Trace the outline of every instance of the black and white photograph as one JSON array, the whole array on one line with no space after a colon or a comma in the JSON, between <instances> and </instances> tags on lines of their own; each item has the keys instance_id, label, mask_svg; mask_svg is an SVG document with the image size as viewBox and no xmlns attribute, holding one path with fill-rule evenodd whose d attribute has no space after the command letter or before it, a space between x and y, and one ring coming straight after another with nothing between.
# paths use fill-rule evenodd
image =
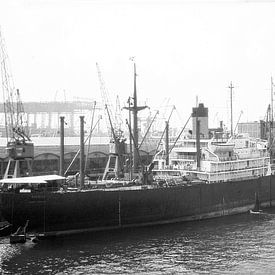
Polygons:
<instances>
[{"instance_id":1,"label":"black and white photograph","mask_svg":"<svg viewBox=\"0 0 275 275\"><path fill-rule=\"evenodd\" d=\"M0 274L7 274L223 274L275 274L275 268L275 0L244 0L0 0L0 203Z\"/></svg>"}]
</instances>

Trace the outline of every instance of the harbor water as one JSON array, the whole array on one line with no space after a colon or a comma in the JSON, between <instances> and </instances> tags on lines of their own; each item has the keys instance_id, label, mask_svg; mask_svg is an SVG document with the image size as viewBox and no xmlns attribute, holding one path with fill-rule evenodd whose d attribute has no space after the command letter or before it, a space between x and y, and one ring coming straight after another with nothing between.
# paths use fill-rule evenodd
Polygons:
<instances>
[{"instance_id":1,"label":"harbor water","mask_svg":"<svg viewBox=\"0 0 275 275\"><path fill-rule=\"evenodd\" d=\"M2 274L210 274L275 274L275 209L270 209L261 214L244 214L201 221L151 227L130 229L120 231L93 233L41 241L34 243L29 241L24 244L11 245L8 238L1 238L0 243L0 265Z\"/></svg>"}]
</instances>

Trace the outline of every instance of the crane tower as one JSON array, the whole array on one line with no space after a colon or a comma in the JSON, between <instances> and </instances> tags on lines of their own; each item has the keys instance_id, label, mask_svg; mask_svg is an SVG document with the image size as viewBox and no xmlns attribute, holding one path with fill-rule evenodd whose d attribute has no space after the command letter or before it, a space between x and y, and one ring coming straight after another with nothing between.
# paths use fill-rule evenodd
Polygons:
<instances>
[{"instance_id":1,"label":"crane tower","mask_svg":"<svg viewBox=\"0 0 275 275\"><path fill-rule=\"evenodd\" d=\"M123 159L125 158L126 152L126 140L124 137L123 132L121 128L121 119L118 114L120 109L118 97L117 100L117 104L118 108L115 111L109 98L109 95L105 85L105 83L100 70L98 63L96 63L100 88L104 105L106 110L110 126L110 130L112 137L109 144L109 155L106 167L102 178L105 179L112 177L118 178L124 175ZM116 113L116 115L113 114Z\"/></svg>"},{"instance_id":2,"label":"crane tower","mask_svg":"<svg viewBox=\"0 0 275 275\"><path fill-rule=\"evenodd\" d=\"M9 61L3 37L0 29L0 55L1 69L2 87L5 117L5 122L7 141L7 152L9 159L9 161L3 178L14 177L19 177L23 175L31 175L32 171L31 166L34 155L34 146L30 139L23 106L20 96L19 90L15 89L13 80L9 66Z\"/></svg>"}]
</instances>

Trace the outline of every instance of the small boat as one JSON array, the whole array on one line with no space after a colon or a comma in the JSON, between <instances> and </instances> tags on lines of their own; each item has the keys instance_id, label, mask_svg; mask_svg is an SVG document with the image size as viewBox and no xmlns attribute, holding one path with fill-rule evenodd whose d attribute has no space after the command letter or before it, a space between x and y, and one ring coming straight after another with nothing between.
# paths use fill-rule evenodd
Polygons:
<instances>
[{"instance_id":1,"label":"small boat","mask_svg":"<svg viewBox=\"0 0 275 275\"><path fill-rule=\"evenodd\" d=\"M26 233L26 229L28 225L29 221L28 219L24 227L19 227L16 232L10 235L10 242L11 244L20 243L25 243L27 239Z\"/></svg>"},{"instance_id":2,"label":"small boat","mask_svg":"<svg viewBox=\"0 0 275 275\"><path fill-rule=\"evenodd\" d=\"M250 214L257 214L255 215L259 214L263 214L263 211L261 210L256 211L252 210L250 210Z\"/></svg>"},{"instance_id":3,"label":"small boat","mask_svg":"<svg viewBox=\"0 0 275 275\"><path fill-rule=\"evenodd\" d=\"M262 214L263 212L260 208L260 202L258 197L258 193L256 191L255 196L255 205L253 209L251 211L250 209L250 214Z\"/></svg>"},{"instance_id":4,"label":"small boat","mask_svg":"<svg viewBox=\"0 0 275 275\"><path fill-rule=\"evenodd\" d=\"M7 221L1 221L0 224L0 237L2 237L6 236L10 234L12 225Z\"/></svg>"}]
</instances>

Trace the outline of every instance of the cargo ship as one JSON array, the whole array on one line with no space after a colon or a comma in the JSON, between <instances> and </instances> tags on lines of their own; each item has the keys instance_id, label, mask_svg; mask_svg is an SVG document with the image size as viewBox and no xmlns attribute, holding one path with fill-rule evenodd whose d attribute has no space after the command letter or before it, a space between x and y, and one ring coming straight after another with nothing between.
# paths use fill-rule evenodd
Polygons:
<instances>
[{"instance_id":1,"label":"cargo ship","mask_svg":"<svg viewBox=\"0 0 275 275\"><path fill-rule=\"evenodd\" d=\"M1 205L2 213L5 219L16 227L22 225L29 219L29 228L33 229L48 236L53 235L75 233L93 230L103 230L119 228L143 226L188 221L241 213L251 210L255 204L255 195L259 198L261 207L271 207L275 200L275 176L271 174L269 159L266 149L262 143L243 138L238 138L219 145L212 143L203 152L204 156L201 162L200 172L192 168L183 170L179 166L168 169L153 169L153 177L140 177L134 181L124 180L87 181L82 189L66 187L65 178L60 176L43 176L7 179L2 180Z\"/></svg>"},{"instance_id":2,"label":"cargo ship","mask_svg":"<svg viewBox=\"0 0 275 275\"><path fill-rule=\"evenodd\" d=\"M96 181L89 180L80 175L80 185L62 176L55 175L4 179L0 181L1 185L0 202L3 217L16 228L29 220L29 228L44 236L52 236L77 233L88 231L98 231L131 227L136 227L180 222L210 218L247 212L255 207L257 197L257 202L261 208L270 207L275 204L275 176L271 168L267 141L253 138L246 135L229 135L221 131L217 131L210 137L208 128L204 124L207 120L207 113L203 105L199 105L193 112L195 139L185 139L184 142L172 148L170 153L163 157L158 153L150 165L145 167L131 179L126 172L123 179L110 166L111 156L109 160L102 180ZM115 167L119 167L117 151L110 155L114 158ZM83 150L79 153L83 156Z\"/></svg>"},{"instance_id":3,"label":"cargo ship","mask_svg":"<svg viewBox=\"0 0 275 275\"><path fill-rule=\"evenodd\" d=\"M1 213L4 219L13 225L14 231L28 222L28 228L45 237L66 234L80 233L86 231L97 231L172 223L231 215L248 211L254 208L257 202L258 208L271 207L275 202L275 176L271 168L270 157L266 141L252 138L244 135L225 134L222 128L211 132L208 128L208 109L201 104L193 109L192 116L194 141L186 139L175 146L170 146L167 137L165 151L162 158L161 150L156 149L156 154L151 162L147 166L140 162L138 135L137 114L147 106L137 106L136 85L136 72L134 64L134 95L127 109L132 113L133 128L128 124L130 136L130 160L127 159L125 139L116 135L115 129L111 129L113 134L110 146L111 151L101 180L93 181L85 178L84 157L84 117L80 117L80 169L79 174L76 178L65 177L63 173L64 167L64 135L61 134L60 151L60 175L54 175L1 179L0 184L1 188L0 197ZM64 132L61 119L60 133ZM168 138L169 127L165 127Z\"/></svg>"}]
</instances>

